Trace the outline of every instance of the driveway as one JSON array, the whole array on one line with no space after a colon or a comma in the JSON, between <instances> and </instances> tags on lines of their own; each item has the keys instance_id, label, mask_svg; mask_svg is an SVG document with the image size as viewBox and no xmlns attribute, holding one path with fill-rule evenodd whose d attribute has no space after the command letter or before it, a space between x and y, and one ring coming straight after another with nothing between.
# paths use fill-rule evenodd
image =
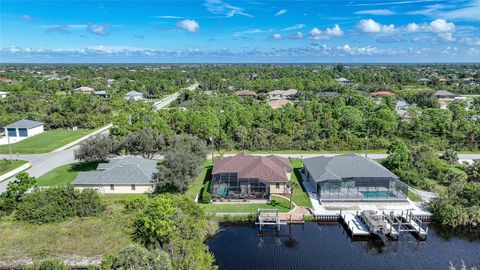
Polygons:
<instances>
[{"instance_id":1,"label":"driveway","mask_svg":"<svg viewBox=\"0 0 480 270\"><path fill-rule=\"evenodd\" d=\"M55 150L51 152L42 154L21 154L12 156L16 159L28 161L31 165L31 166L26 172L35 177L39 177L48 172L60 166L70 164L75 162L74 153L75 149L79 148L78 144L82 141L87 139L92 136L102 133L108 133L108 130L109 126L93 132L88 135L83 137L76 141L76 145L66 149L62 150ZM13 177L0 183L0 193L4 192L9 182L14 180ZM8 159L11 157L7 154L0 154L0 159Z\"/></svg>"},{"instance_id":2,"label":"driveway","mask_svg":"<svg viewBox=\"0 0 480 270\"><path fill-rule=\"evenodd\" d=\"M180 94L180 92L178 92L174 94L163 100L154 103L154 106L155 110L160 110L166 107L176 100ZM187 90L192 91L196 89L199 85L200 84L196 83L191 85L190 86L185 88Z\"/></svg>"}]
</instances>

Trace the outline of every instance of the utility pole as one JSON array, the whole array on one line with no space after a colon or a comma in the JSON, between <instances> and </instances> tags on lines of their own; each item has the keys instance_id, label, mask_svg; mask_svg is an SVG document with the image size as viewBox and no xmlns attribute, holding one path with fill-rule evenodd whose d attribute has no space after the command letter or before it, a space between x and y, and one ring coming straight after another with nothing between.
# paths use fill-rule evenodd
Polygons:
<instances>
[{"instance_id":1,"label":"utility pole","mask_svg":"<svg viewBox=\"0 0 480 270\"><path fill-rule=\"evenodd\" d=\"M369 140L369 128L367 128L367 133L365 138L366 142L366 147L365 158L368 158L368 154Z\"/></svg>"}]
</instances>

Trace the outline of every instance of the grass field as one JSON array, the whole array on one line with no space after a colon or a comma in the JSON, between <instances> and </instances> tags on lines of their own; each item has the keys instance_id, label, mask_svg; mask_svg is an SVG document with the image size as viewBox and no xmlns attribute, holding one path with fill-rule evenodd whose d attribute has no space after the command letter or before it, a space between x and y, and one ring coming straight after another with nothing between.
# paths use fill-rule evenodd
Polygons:
<instances>
[{"instance_id":1,"label":"grass field","mask_svg":"<svg viewBox=\"0 0 480 270\"><path fill-rule=\"evenodd\" d=\"M201 204L207 213L249 213L257 213L258 208L266 208L270 209L277 208L281 212L287 212L291 210L289 201L283 198L272 196L271 203L269 204Z\"/></svg>"},{"instance_id":2,"label":"grass field","mask_svg":"<svg viewBox=\"0 0 480 270\"><path fill-rule=\"evenodd\" d=\"M101 216L86 218L74 218L64 222L39 225L15 221L11 216L3 219L0 222L0 261L16 260L28 258L57 257L71 257L72 255L85 256L98 256L112 254L116 253L127 245L133 242L128 228L134 215L128 215L123 212L123 206L115 201L122 197L114 198L106 197L108 204L108 208Z\"/></svg>"},{"instance_id":3,"label":"grass field","mask_svg":"<svg viewBox=\"0 0 480 270\"><path fill-rule=\"evenodd\" d=\"M10 161L2 160L0 160L0 175L2 175L23 165L28 162L27 161L19 160L15 160L11 162L13 162L11 165Z\"/></svg>"},{"instance_id":4,"label":"grass field","mask_svg":"<svg viewBox=\"0 0 480 270\"><path fill-rule=\"evenodd\" d=\"M301 171L300 173L302 166L302 160L300 159L291 159L292 166L293 168L293 172L291 176L291 183L294 189L292 198L295 203L300 206L312 207L310 199L307 194L305 188L303 187L302 180Z\"/></svg>"},{"instance_id":5,"label":"grass field","mask_svg":"<svg viewBox=\"0 0 480 270\"><path fill-rule=\"evenodd\" d=\"M187 196L193 199L199 194L202 188L205 181L211 173L211 169L213 165L213 164L210 158L203 165L199 175L196 177L195 181L191 184L190 185L185 194Z\"/></svg>"},{"instance_id":6,"label":"grass field","mask_svg":"<svg viewBox=\"0 0 480 270\"><path fill-rule=\"evenodd\" d=\"M54 130L50 130L26 139L17 143L11 145L12 153L17 154L30 154L45 153L50 152L54 150L78 139L92 132L92 130L87 130L83 129L74 131L70 131L65 129L56 129ZM5 154L9 153L8 145L2 145L0 148L0 154Z\"/></svg>"},{"instance_id":7,"label":"grass field","mask_svg":"<svg viewBox=\"0 0 480 270\"><path fill-rule=\"evenodd\" d=\"M48 186L63 185L71 183L77 176L79 172L84 171L91 171L96 169L98 165L98 162L91 162L87 163L76 163L62 166L58 167L43 175L37 178L37 185L42 186Z\"/></svg>"}]
</instances>

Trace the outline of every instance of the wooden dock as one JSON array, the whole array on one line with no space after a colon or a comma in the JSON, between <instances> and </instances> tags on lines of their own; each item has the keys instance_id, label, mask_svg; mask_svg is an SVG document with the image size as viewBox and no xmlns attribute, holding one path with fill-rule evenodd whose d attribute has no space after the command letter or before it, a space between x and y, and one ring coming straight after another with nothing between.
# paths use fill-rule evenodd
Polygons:
<instances>
[{"instance_id":1,"label":"wooden dock","mask_svg":"<svg viewBox=\"0 0 480 270\"><path fill-rule=\"evenodd\" d=\"M279 213L278 209L260 209L260 207L257 211L257 221L255 224L260 226L260 232L263 226L275 226L276 231L279 231L281 225L294 224L303 224L305 219L305 214L285 213Z\"/></svg>"}]
</instances>

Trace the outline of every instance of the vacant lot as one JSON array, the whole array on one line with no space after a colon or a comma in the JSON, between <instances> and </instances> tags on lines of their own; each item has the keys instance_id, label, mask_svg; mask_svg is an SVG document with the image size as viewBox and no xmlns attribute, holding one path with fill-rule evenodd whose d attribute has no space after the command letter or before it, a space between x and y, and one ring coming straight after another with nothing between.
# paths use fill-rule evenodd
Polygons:
<instances>
[{"instance_id":1,"label":"vacant lot","mask_svg":"<svg viewBox=\"0 0 480 270\"><path fill-rule=\"evenodd\" d=\"M64 129L57 129L53 130L50 130L26 139L20 142L11 145L12 153L27 154L45 153L50 152L69 143L78 139L92 132L91 130L81 130L71 131ZM9 153L8 145L2 145L0 148L0 153L3 154Z\"/></svg>"},{"instance_id":2,"label":"vacant lot","mask_svg":"<svg viewBox=\"0 0 480 270\"><path fill-rule=\"evenodd\" d=\"M110 254L114 254L127 245L133 242L129 230L129 225L134 215L124 213L123 206L119 201L130 198L123 196L109 196L104 198L108 204L107 210L101 215L97 217L85 218L74 218L64 222L38 225L15 221L11 216L0 221L0 261L4 262L26 258L41 258L47 256L59 257L80 256L90 257Z\"/></svg>"},{"instance_id":3,"label":"vacant lot","mask_svg":"<svg viewBox=\"0 0 480 270\"><path fill-rule=\"evenodd\" d=\"M78 163L70 164L58 167L47 173L37 178L37 184L40 186L50 186L70 184L77 176L79 172L84 171L89 171L96 170L97 166L98 166L98 162L89 162L85 163Z\"/></svg>"},{"instance_id":4,"label":"vacant lot","mask_svg":"<svg viewBox=\"0 0 480 270\"><path fill-rule=\"evenodd\" d=\"M0 175L2 175L21 166L26 163L28 162L26 161L20 160L8 161L4 160L0 160Z\"/></svg>"}]
</instances>

